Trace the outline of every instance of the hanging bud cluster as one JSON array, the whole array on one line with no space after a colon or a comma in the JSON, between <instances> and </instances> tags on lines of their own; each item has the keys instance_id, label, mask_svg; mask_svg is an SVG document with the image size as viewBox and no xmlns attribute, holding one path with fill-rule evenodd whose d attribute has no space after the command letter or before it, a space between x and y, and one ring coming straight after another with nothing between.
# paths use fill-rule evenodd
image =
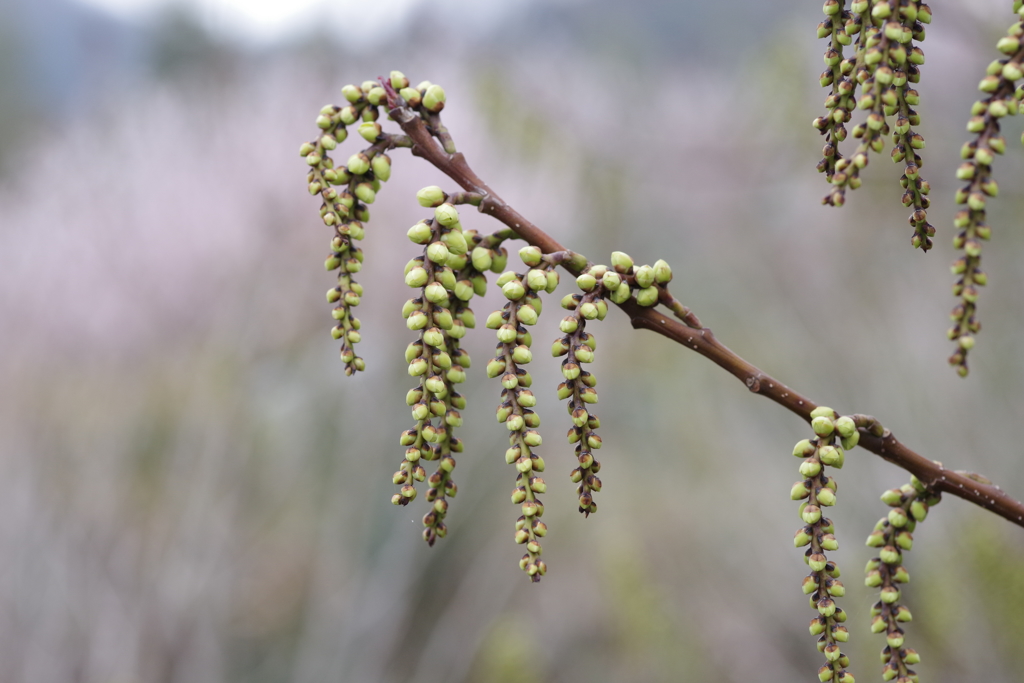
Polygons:
<instances>
[{"instance_id":1,"label":"hanging bud cluster","mask_svg":"<svg viewBox=\"0 0 1024 683\"><path fill-rule=\"evenodd\" d=\"M602 466L592 453L602 447L602 440L595 430L600 427L600 420L588 407L598 402L595 376L581 367L594 361L597 340L586 328L587 321L604 319L608 310L606 298L622 303L631 297L631 285L627 278L632 276L633 262L626 254L617 251L612 257L612 267L601 265L592 266L577 277L577 284L583 293L570 294L563 298L561 305L572 313L560 321L559 327L563 335L553 343L552 353L554 357L564 356L561 369L564 380L557 389L559 399L568 399L567 407L572 423L567 435L568 441L574 444L578 465L570 474L572 481L577 484L579 511L586 516L598 510L593 495L601 490L601 480L596 476ZM654 281L652 269L650 276L650 287ZM657 302L657 287L653 287L655 300ZM644 289L637 293L638 300Z\"/></svg>"},{"instance_id":2,"label":"hanging bud cluster","mask_svg":"<svg viewBox=\"0 0 1024 683\"><path fill-rule=\"evenodd\" d=\"M958 231L954 239L954 247L965 254L952 264L952 273L959 278L953 288L953 295L961 299L950 315L954 325L948 330L948 338L958 344L949 361L962 377L968 374L967 356L975 341L974 336L981 328L975 315L978 288L987 284L987 276L980 268L981 241L990 239L991 231L985 220L987 199L998 195L998 185L991 175L991 166L996 155L1005 153L1006 141L1000 134L1000 118L1017 114L1024 99L1024 87L1014 87L1024 76L1024 24L1019 21L1010 28L1008 35L999 40L997 47L1004 56L990 64L978 88L988 96L974 103L967 129L976 136L962 147L961 156L965 160L957 170L957 177L967 183L956 192L956 203L967 206L957 212L954 223ZM1013 9L1024 20L1024 6L1017 0Z\"/></svg>"},{"instance_id":3,"label":"hanging bud cluster","mask_svg":"<svg viewBox=\"0 0 1024 683\"><path fill-rule=\"evenodd\" d=\"M390 178L392 160L383 152L402 143L394 136L384 135L378 122L384 91L375 81L367 81L360 87L348 85L341 89L348 106L326 105L315 122L320 131L317 139L302 144L300 151L310 168L307 178L309 194L322 196L320 215L325 224L333 228L334 232L325 266L328 271L338 271L337 286L327 292L328 302L334 304L333 317L337 322L331 335L342 342L340 355L348 375L365 368L363 359L355 355L354 344L361 340L360 321L352 315L352 309L359 304L364 289L351 277L361 269L364 252L353 243L364 238L364 225L369 219L368 205L373 203L382 183ZM336 167L330 155L348 136L347 126L358 125L358 133L373 145L351 156L346 166Z\"/></svg>"},{"instance_id":4,"label":"hanging bud cluster","mask_svg":"<svg viewBox=\"0 0 1024 683\"><path fill-rule=\"evenodd\" d=\"M854 677L846 670L850 659L840 651L841 643L848 641L849 633L844 624L847 614L836 605L835 598L845 595L845 588L839 579L840 571L835 562L827 559L825 552L839 549L832 521L824 516L823 509L835 505L837 487L835 479L825 473L825 466L841 469L844 461L844 451L855 446L860 439L854 419L838 416L831 408L819 407L811 413L811 425L817 438L802 440L795 445L793 455L803 459L799 470L804 479L794 484L791 490L791 499L803 501L798 512L805 525L795 533L794 546L807 548L804 559L812 570L802 583L804 593L810 596L810 606L819 614L810 621L810 633L818 637L817 647L827 660L817 673L821 683L854 683Z\"/></svg>"},{"instance_id":5,"label":"hanging bud cluster","mask_svg":"<svg viewBox=\"0 0 1024 683\"><path fill-rule=\"evenodd\" d=\"M509 446L505 455L506 462L517 469L516 485L511 496L513 503L521 506L521 515L515 523L515 542L525 546L526 552L521 559L520 566L536 583L546 572L546 563L541 557L542 547L539 539L547 533L547 526L541 519L545 508L538 495L546 492L546 484L539 475L544 471L544 462L535 449L543 443L539 432L540 418L533 409L536 405L536 397L531 390L532 376L522 367L532 361L532 336L526 327L536 325L542 309L540 292L553 292L558 283L558 276L544 260L540 248L528 246L520 250L520 256L529 270L523 273L507 271L498 278L497 284L508 301L503 308L490 314L485 326L495 330L498 341L495 357L487 364L487 375L492 378L499 378L502 385L501 400L496 413L498 422L505 425L509 433Z\"/></svg>"},{"instance_id":6,"label":"hanging bud cluster","mask_svg":"<svg viewBox=\"0 0 1024 683\"><path fill-rule=\"evenodd\" d=\"M394 476L394 483L403 487L391 500L398 505L405 505L416 496L414 481L422 481L427 477L420 461L437 462L437 470L429 477L426 498L432 507L423 519L425 540L431 545L448 531L444 521L448 507L448 498L456 495L457 487L451 475L456 463L452 454L463 451L462 442L452 434L462 423L461 411L467 406L465 398L454 387L466 380L465 369L470 366L470 357L459 345L467 329L475 326L472 310L466 305L478 289L486 288L486 281L468 265L469 242L463 232L457 211L438 188L427 188L417 193L420 204L434 208L434 216L413 226L407 233L411 241L424 246L423 253L409 262L405 270L406 284L421 291L418 296L406 302L402 310L409 329L419 332L419 339L410 344L405 352L409 375L419 378L419 385L407 394L407 403L411 406L415 427L402 433L400 442L407 449L401 466Z\"/></svg>"},{"instance_id":7,"label":"hanging bud cluster","mask_svg":"<svg viewBox=\"0 0 1024 683\"><path fill-rule=\"evenodd\" d=\"M896 679L897 683L916 683L917 675L909 666L920 662L920 657L915 650L904 647L904 632L901 624L913 620L910 610L899 602L901 595L899 585L909 582L910 578L902 564L903 552L911 550L916 524L924 520L930 508L941 500L941 494L932 491L916 478L912 476L911 483L897 489L891 489L882 494L881 500L891 507L889 513L878 522L867 540L868 547L879 548L879 556L870 559L866 567L866 586L880 589L880 600L872 606L871 632L885 634L887 643L881 654L883 681Z\"/></svg>"},{"instance_id":8,"label":"hanging bud cluster","mask_svg":"<svg viewBox=\"0 0 1024 683\"><path fill-rule=\"evenodd\" d=\"M885 145L885 136L892 132L894 163L905 162L905 172L901 179L904 205L913 209L909 222L913 226L912 245L925 251L933 246L934 227L927 222L929 184L920 178L921 155L925 139L912 128L920 125L920 118L914 108L919 102L919 94L909 85L919 83L925 53L914 43L925 40L924 24L930 23L931 13L928 5L910 0L853 0L847 9L845 0L827 0L823 6L827 19L818 26L818 36L831 38L825 57L826 69L820 80L823 87L832 87L825 103L828 113L812 124L827 138L818 170L825 173L833 188L822 202L834 206L843 206L847 188L856 189L861 185L860 171L869 163L869 152L881 152ZM843 157L838 146L848 136L844 124L850 121L855 102L857 108L866 111L867 119L853 128L853 136L861 141L851 157ZM855 35L856 43L853 56L844 57L843 47L853 44ZM888 121L895 116L892 128Z\"/></svg>"}]
</instances>

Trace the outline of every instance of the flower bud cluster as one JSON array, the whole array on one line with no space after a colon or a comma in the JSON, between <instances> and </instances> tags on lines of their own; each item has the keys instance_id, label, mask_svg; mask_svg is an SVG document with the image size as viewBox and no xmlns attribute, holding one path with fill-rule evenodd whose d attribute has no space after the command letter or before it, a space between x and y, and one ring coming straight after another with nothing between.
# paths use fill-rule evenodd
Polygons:
<instances>
[{"instance_id":1,"label":"flower bud cluster","mask_svg":"<svg viewBox=\"0 0 1024 683\"><path fill-rule=\"evenodd\" d=\"M432 507L423 519L425 540L431 545L448 532L445 522L449 498L456 495L457 487L451 475L456 463L453 454L463 451L462 442L452 434L463 423L460 411L466 408L466 399L454 387L466 380L465 369L470 366L470 357L458 344L468 328L476 326L473 314L467 303L486 280L475 286L467 269L470 242L463 231L456 208L442 199L434 209L434 217L417 223L407 232L411 241L424 246L422 255L411 260L404 271L406 284L419 290L419 296L407 301L403 309L408 329L419 332L419 338L406 349L409 375L419 378L419 384L406 395L416 426L401 435L400 443L406 447L404 460L394 476L394 483L403 487L391 500L395 505L406 505L416 496L415 481L428 480L426 498ZM420 460L438 462L437 470L427 479Z\"/></svg>"},{"instance_id":2,"label":"flower bud cluster","mask_svg":"<svg viewBox=\"0 0 1024 683\"><path fill-rule=\"evenodd\" d=\"M1024 86L1015 88L1016 82L1024 78L1024 22L1019 22L1011 27L1007 35L998 42L997 47L1004 56L990 64L978 88L988 96L975 102L967 128L975 137L963 146L960 154L964 160L957 172L957 177L967 183L956 192L956 204L967 205L956 214L954 224L958 231L954 239L954 247L965 253L952 264L952 273L959 278L953 287L953 295L961 299L951 314L953 325L948 331L948 338L958 346L948 360L962 377L968 374L967 356L975 341L974 335L981 327L975 316L978 288L987 284L987 276L980 268L981 241L990 239L990 228L985 223L987 199L998 195L998 185L991 175L991 165L996 155L1005 153L1006 141L1000 134L1000 119L1019 112L1024 94ZM1024 20L1024 9L1017 2L1014 9Z\"/></svg>"},{"instance_id":3,"label":"flower bud cluster","mask_svg":"<svg viewBox=\"0 0 1024 683\"><path fill-rule=\"evenodd\" d=\"M382 79L382 83L392 106L402 106L419 114L431 135L436 137L448 154L454 154L456 150L454 143L446 128L442 123L439 115L446 103L446 93L442 87L425 80L413 88L410 82L401 72L392 71L389 79Z\"/></svg>"},{"instance_id":4,"label":"flower bud cluster","mask_svg":"<svg viewBox=\"0 0 1024 683\"><path fill-rule=\"evenodd\" d=\"M894 163L905 162L906 168L901 181L904 205L914 208L909 220L914 229L911 244L926 251L931 248L934 229L927 221L929 183L920 179L921 155L925 139L911 127L920 125L920 117L913 108L919 101L919 94L910 86L920 81L920 65L924 63L924 54L915 43L925 39L924 25L932 20L929 5L911 0L853 0L847 10L845 0L828 0L823 7L827 17L817 30L820 37L830 36L830 45L825 54L826 69L821 78L822 85L832 89L826 101L827 115L814 120L814 126L827 138L818 170L825 173L833 187L822 203L837 206L844 205L846 188L855 189L861 185L860 171L869 163L869 152L881 152L885 145L884 136L892 132ZM854 127L851 134L862 141L851 157L842 157L838 147L848 134L843 124L850 121L854 104L867 112L866 121ZM842 47L853 43L853 36L857 36L854 56L844 59ZM894 116L895 120L892 128L887 119Z\"/></svg>"},{"instance_id":5,"label":"flower bud cluster","mask_svg":"<svg viewBox=\"0 0 1024 683\"><path fill-rule=\"evenodd\" d=\"M496 281L507 301L503 308L490 314L485 326L496 331L498 341L495 357L487 363L487 376L499 379L502 385L501 400L496 412L498 422L505 425L509 433L509 446L505 454L506 461L517 469L516 484L511 496L513 503L521 506L521 515L515 523L515 542L525 546L526 552L520 560L520 567L536 582L546 573L547 565L541 557L542 547L539 539L547 533L547 526L541 519L545 508L538 495L546 492L546 484L540 475L544 470L544 460L536 451L543 441L539 432L540 419L534 409L537 399L531 390L532 376L522 367L532 361L532 336L527 327L535 325L542 310L541 293L554 291L558 283L558 275L543 259L543 255L538 247L526 246L519 253L529 270L521 273L506 271Z\"/></svg>"},{"instance_id":6,"label":"flower bud cluster","mask_svg":"<svg viewBox=\"0 0 1024 683\"><path fill-rule=\"evenodd\" d=\"M840 570L834 561L827 559L825 552L839 549L832 521L824 516L824 508L835 506L837 486L835 479L825 473L826 466L838 469L843 466L845 450L854 447L860 439L854 419L838 416L831 408L819 407L811 413L811 425L817 437L797 442L793 455L802 459L799 471L803 479L794 484L791 490L791 499L802 501L798 512L804 524L795 534L794 543L797 548L807 546L804 559L812 571L803 581L803 592L810 596L810 606L818 612L809 625L810 634L818 636L817 648L825 655L826 663L817 671L820 682L853 683L855 678L846 670L850 659L840 651L840 644L848 640L849 634L844 623L848 616L834 601L846 593L840 578Z\"/></svg>"},{"instance_id":7,"label":"flower bud cluster","mask_svg":"<svg viewBox=\"0 0 1024 683\"><path fill-rule=\"evenodd\" d=\"M881 497L882 501L891 507L889 513L878 522L867 540L868 547L879 548L879 556L870 559L866 567L866 586L880 589L880 600L872 606L871 632L885 634L887 643L881 653L883 681L895 680L899 683L917 682L917 675L909 666L920 662L920 657L916 651L904 646L904 631L901 624L913 620L909 609L900 603L901 592L899 586L910 581L909 575L902 565L903 552L911 550L916 524L924 520L930 508L941 500L941 494L933 491L913 476L911 483L885 492Z\"/></svg>"},{"instance_id":8,"label":"flower bud cluster","mask_svg":"<svg viewBox=\"0 0 1024 683\"><path fill-rule=\"evenodd\" d=\"M589 320L603 320L608 312L607 297L620 304L631 297L631 287L641 287L636 295L638 303L649 306L657 302L658 292L653 268L646 266L638 284L632 259L621 251L612 254L612 266L596 265L585 270L576 280L583 293L569 294L562 301L562 307L572 312L558 324L563 336L555 340L552 347L553 357L564 356L561 369L565 381L558 385L559 399L568 399L567 407L572 423L567 435L568 441L574 444L578 465L571 473L572 482L577 483L579 511L586 516L598 510L593 495L601 490L601 480L597 477L601 464L592 453L602 447L602 439L595 431L600 427L600 419L589 408L598 401L596 376L581 367L594 361L597 340L585 327ZM649 297L649 290L653 290L653 301L645 303Z\"/></svg>"},{"instance_id":9,"label":"flower bud cluster","mask_svg":"<svg viewBox=\"0 0 1024 683\"><path fill-rule=\"evenodd\" d=\"M364 225L369 219L368 205L373 203L382 183L390 178L391 160L383 151L393 146L393 140L381 133L378 106L385 91L374 82L369 80L358 87L349 84L341 90L348 102L347 106L329 105L322 108L315 122L319 130L318 138L300 146L300 153L310 168L307 178L309 192L324 199L319 213L324 223L334 229L330 255L325 262L326 269L339 271L337 286L327 292L327 300L335 305L333 316L337 323L331 335L342 342L340 355L348 375L365 368L363 359L355 355L354 344L361 339L359 320L352 315L352 310L359 302L364 289L351 276L360 270L364 252L353 244L364 237ZM348 136L347 125L358 125L359 134L373 145L367 149L351 156L345 166L336 167L330 155Z\"/></svg>"}]
</instances>

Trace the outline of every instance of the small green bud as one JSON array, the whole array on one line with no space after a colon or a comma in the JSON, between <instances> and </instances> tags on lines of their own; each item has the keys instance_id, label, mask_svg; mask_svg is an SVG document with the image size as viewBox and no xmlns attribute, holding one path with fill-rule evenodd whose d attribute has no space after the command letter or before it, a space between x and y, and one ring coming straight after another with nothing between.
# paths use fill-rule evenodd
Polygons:
<instances>
[{"instance_id":1,"label":"small green bud","mask_svg":"<svg viewBox=\"0 0 1024 683\"><path fill-rule=\"evenodd\" d=\"M658 303L659 295L659 289L655 286L647 286L636 292L636 300L639 305L645 307L650 307L655 305ZM648 266L644 266L641 268L645 268Z\"/></svg>"},{"instance_id":2,"label":"small green bud","mask_svg":"<svg viewBox=\"0 0 1024 683\"><path fill-rule=\"evenodd\" d=\"M430 244L426 250L427 258L432 262L443 265L447 261L449 254L447 246L443 242L437 241Z\"/></svg>"},{"instance_id":3,"label":"small green bud","mask_svg":"<svg viewBox=\"0 0 1024 683\"><path fill-rule=\"evenodd\" d=\"M417 193L417 199L421 206L429 208L436 207L442 204L445 200L445 193L437 186L431 186L420 189Z\"/></svg>"},{"instance_id":4,"label":"small green bud","mask_svg":"<svg viewBox=\"0 0 1024 683\"><path fill-rule=\"evenodd\" d=\"M575 316L567 316L559 323L559 329L566 334L572 334L578 329L578 322Z\"/></svg>"},{"instance_id":5,"label":"small green bud","mask_svg":"<svg viewBox=\"0 0 1024 683\"><path fill-rule=\"evenodd\" d=\"M903 500L903 492L899 489L891 489L884 492L881 496L881 501L890 506L894 507L901 504Z\"/></svg>"},{"instance_id":6,"label":"small green bud","mask_svg":"<svg viewBox=\"0 0 1024 683\"><path fill-rule=\"evenodd\" d=\"M808 497L810 493L810 490L806 481L800 481L793 484L791 488L791 500L800 500Z\"/></svg>"},{"instance_id":7,"label":"small green bud","mask_svg":"<svg viewBox=\"0 0 1024 683\"><path fill-rule=\"evenodd\" d=\"M815 505L806 505L801 512L801 517L806 524L816 524L821 518L821 511L819 507Z\"/></svg>"},{"instance_id":8,"label":"small green bud","mask_svg":"<svg viewBox=\"0 0 1024 683\"><path fill-rule=\"evenodd\" d=\"M914 520L919 522L924 520L926 518L928 511L928 504L920 500L916 500L910 504L910 512Z\"/></svg>"},{"instance_id":9,"label":"small green bud","mask_svg":"<svg viewBox=\"0 0 1024 683\"><path fill-rule=\"evenodd\" d=\"M881 530L875 530L867 537L866 545L870 547L883 547L885 544L885 533Z\"/></svg>"},{"instance_id":10,"label":"small green bud","mask_svg":"<svg viewBox=\"0 0 1024 683\"><path fill-rule=\"evenodd\" d=\"M860 435L859 431L856 431L848 437L841 437L841 445L844 450L849 450L855 447L859 443Z\"/></svg>"},{"instance_id":11,"label":"small green bud","mask_svg":"<svg viewBox=\"0 0 1024 683\"><path fill-rule=\"evenodd\" d=\"M888 520L894 527L901 528L907 524L908 519L906 514L902 508L894 508L888 512Z\"/></svg>"},{"instance_id":12,"label":"small green bud","mask_svg":"<svg viewBox=\"0 0 1024 683\"><path fill-rule=\"evenodd\" d=\"M445 92L441 86L435 85L430 85L426 90L422 100L423 107L428 110L435 113L439 112L444 108L446 97Z\"/></svg>"},{"instance_id":13,"label":"small green bud","mask_svg":"<svg viewBox=\"0 0 1024 683\"><path fill-rule=\"evenodd\" d=\"M794 456L803 458L813 454L817 450L807 439L803 439L796 444L793 450L793 454Z\"/></svg>"},{"instance_id":14,"label":"small green bud","mask_svg":"<svg viewBox=\"0 0 1024 683\"><path fill-rule=\"evenodd\" d=\"M655 273L653 268L648 265L643 265L635 271L635 281L638 287L642 289L651 287L655 281ZM650 304L641 304L644 305L652 305Z\"/></svg>"},{"instance_id":15,"label":"small green bud","mask_svg":"<svg viewBox=\"0 0 1024 683\"><path fill-rule=\"evenodd\" d=\"M430 226L421 221L410 228L407 235L412 242L418 244L425 244L432 239L433 232Z\"/></svg>"},{"instance_id":16,"label":"small green bud","mask_svg":"<svg viewBox=\"0 0 1024 683\"><path fill-rule=\"evenodd\" d=\"M820 488L815 492L818 503L823 506L831 506L835 504L836 500L835 494L831 489L826 487L827 488Z\"/></svg>"},{"instance_id":17,"label":"small green bud","mask_svg":"<svg viewBox=\"0 0 1024 683\"><path fill-rule=\"evenodd\" d=\"M653 266L656 282L660 284L666 284L672 280L673 274L671 268L667 262L661 259L658 259Z\"/></svg>"},{"instance_id":18,"label":"small green bud","mask_svg":"<svg viewBox=\"0 0 1024 683\"><path fill-rule=\"evenodd\" d=\"M520 280L513 278L502 284L502 292L507 299L515 301L523 297L526 291L525 288Z\"/></svg>"},{"instance_id":19,"label":"small green bud","mask_svg":"<svg viewBox=\"0 0 1024 683\"><path fill-rule=\"evenodd\" d=\"M822 406L813 410L810 415L812 419L823 416L827 417L833 420L835 420L838 416L834 410L828 407Z\"/></svg>"},{"instance_id":20,"label":"small green bud","mask_svg":"<svg viewBox=\"0 0 1024 683\"><path fill-rule=\"evenodd\" d=\"M354 175L361 175L366 173L370 168L370 161L366 154L359 152L351 156L347 163L347 168L350 173Z\"/></svg>"},{"instance_id":21,"label":"small green bud","mask_svg":"<svg viewBox=\"0 0 1024 683\"><path fill-rule=\"evenodd\" d=\"M346 100L352 103L357 102L362 96L362 91L356 86L350 84L343 87L341 91Z\"/></svg>"},{"instance_id":22,"label":"small green bud","mask_svg":"<svg viewBox=\"0 0 1024 683\"><path fill-rule=\"evenodd\" d=\"M548 278L546 272L538 269L531 269L527 274L527 286L534 291L539 291L546 290L548 286Z\"/></svg>"},{"instance_id":23,"label":"small green bud","mask_svg":"<svg viewBox=\"0 0 1024 683\"><path fill-rule=\"evenodd\" d=\"M488 315L485 325L489 329L499 329L504 323L504 319L501 311L495 311Z\"/></svg>"},{"instance_id":24,"label":"small green bud","mask_svg":"<svg viewBox=\"0 0 1024 683\"><path fill-rule=\"evenodd\" d=\"M363 138L369 142L375 142L382 132L382 127L377 121L364 121L358 128L358 132Z\"/></svg>"},{"instance_id":25,"label":"small green bud","mask_svg":"<svg viewBox=\"0 0 1024 683\"><path fill-rule=\"evenodd\" d=\"M580 289L584 291L590 291L596 286L597 282L596 277L587 272L577 277L577 284Z\"/></svg>"},{"instance_id":26,"label":"small green bud","mask_svg":"<svg viewBox=\"0 0 1024 683\"><path fill-rule=\"evenodd\" d=\"M435 218L437 222L446 227L450 227L459 223L459 215L457 210L451 203L444 203L435 207Z\"/></svg>"},{"instance_id":27,"label":"small green bud","mask_svg":"<svg viewBox=\"0 0 1024 683\"><path fill-rule=\"evenodd\" d=\"M799 548L808 545L812 539L811 531L810 527L804 527L796 531L794 538L794 546Z\"/></svg>"},{"instance_id":28,"label":"small green bud","mask_svg":"<svg viewBox=\"0 0 1024 683\"><path fill-rule=\"evenodd\" d=\"M799 470L800 474L806 477L815 477L821 472L822 468L821 464L817 460L809 459L801 463Z\"/></svg>"},{"instance_id":29,"label":"small green bud","mask_svg":"<svg viewBox=\"0 0 1024 683\"><path fill-rule=\"evenodd\" d=\"M492 250L492 264L490 270L495 273L501 273L505 268L507 264L508 254L506 248L501 248L500 251L494 252Z\"/></svg>"},{"instance_id":30,"label":"small green bud","mask_svg":"<svg viewBox=\"0 0 1024 683\"><path fill-rule=\"evenodd\" d=\"M491 250L483 247L475 247L471 253L471 260L474 268L479 271L483 272L490 269L493 261Z\"/></svg>"},{"instance_id":31,"label":"small green bud","mask_svg":"<svg viewBox=\"0 0 1024 683\"><path fill-rule=\"evenodd\" d=\"M847 416L844 416L837 419L834 425L836 430L842 438L847 438L858 431L853 419Z\"/></svg>"},{"instance_id":32,"label":"small green bud","mask_svg":"<svg viewBox=\"0 0 1024 683\"><path fill-rule=\"evenodd\" d=\"M813 636L818 636L825 632L827 623L824 617L816 617L811 620L809 627L810 634ZM825 681L829 680L827 677Z\"/></svg>"},{"instance_id":33,"label":"small green bud","mask_svg":"<svg viewBox=\"0 0 1024 683\"><path fill-rule=\"evenodd\" d=\"M622 304L630 298L631 294L631 289L628 283L623 282L611 293L610 298L613 303Z\"/></svg>"},{"instance_id":34,"label":"small green bud","mask_svg":"<svg viewBox=\"0 0 1024 683\"><path fill-rule=\"evenodd\" d=\"M405 281L407 285L414 288L418 288L425 285L429 277L426 270L421 266L416 266L407 273L405 277Z\"/></svg>"},{"instance_id":35,"label":"small green bud","mask_svg":"<svg viewBox=\"0 0 1024 683\"><path fill-rule=\"evenodd\" d=\"M902 559L900 552L894 546L885 546L880 552L879 556L882 562L889 565L895 565L900 563Z\"/></svg>"},{"instance_id":36,"label":"small green bud","mask_svg":"<svg viewBox=\"0 0 1024 683\"><path fill-rule=\"evenodd\" d=\"M505 344L510 344L516 341L517 333L514 326L506 323L501 325L497 330L496 334L499 341Z\"/></svg>"},{"instance_id":37,"label":"small green bud","mask_svg":"<svg viewBox=\"0 0 1024 683\"><path fill-rule=\"evenodd\" d=\"M819 416L812 419L811 425L813 430L818 436L825 437L831 435L835 428L835 425L833 421L830 417L823 416ZM831 464L826 461L826 464Z\"/></svg>"},{"instance_id":38,"label":"small green bud","mask_svg":"<svg viewBox=\"0 0 1024 683\"><path fill-rule=\"evenodd\" d=\"M529 304L524 304L518 307L516 315L518 321L526 325L534 325L537 323L539 316L535 308ZM505 286L507 287L513 283Z\"/></svg>"},{"instance_id":39,"label":"small green bud","mask_svg":"<svg viewBox=\"0 0 1024 683\"><path fill-rule=\"evenodd\" d=\"M532 268L537 266L542 262L543 253L539 247L528 245L520 249L519 255L524 264Z\"/></svg>"},{"instance_id":40,"label":"small green bud","mask_svg":"<svg viewBox=\"0 0 1024 683\"><path fill-rule=\"evenodd\" d=\"M829 466L837 466L840 461L841 455L840 451L833 446L827 445L818 449L818 456L822 463Z\"/></svg>"}]
</instances>

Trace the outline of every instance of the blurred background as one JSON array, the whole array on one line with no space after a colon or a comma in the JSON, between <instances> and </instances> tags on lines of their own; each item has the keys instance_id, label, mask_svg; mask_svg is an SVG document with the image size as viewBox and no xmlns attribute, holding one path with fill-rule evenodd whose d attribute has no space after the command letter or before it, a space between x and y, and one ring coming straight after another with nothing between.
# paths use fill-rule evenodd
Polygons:
<instances>
[{"instance_id":1,"label":"blurred background","mask_svg":"<svg viewBox=\"0 0 1024 683\"><path fill-rule=\"evenodd\" d=\"M474 359L448 536L432 549L419 540L424 501L399 509L389 503L407 414L402 266L416 251L403 234L424 213L413 196L422 185L452 183L401 149L367 229L362 318L367 373L344 378L324 297L333 280L321 267L330 238L305 187L299 144L313 136L319 107L342 99L338 88L396 70L446 86L445 121L475 169L511 203L564 243L600 262L620 248L644 264L665 257L675 268L673 290L728 345L767 372L838 411L873 413L912 448L951 467L981 472L1022 498L1024 473L1016 429L1024 416L1024 165L1018 120L1005 125L1012 152L996 163L1002 192L989 214L995 235L983 258L991 279L979 309L984 325L966 382L946 368L954 173L976 84L1012 18L1010 0L936 2L920 93L937 247L926 255L912 249L895 166L882 154L842 210L821 207L820 139L809 122L822 111L820 4L793 0L712 2L392 0L279 3L232 0L0 0L0 624L0 682L9 683L611 682L812 680L820 661L806 626L812 615L798 586L807 569L790 541L799 521L787 493L798 474L789 450L808 428L704 359L647 332L633 332L617 310L596 327L604 443L600 513L584 520L576 511L565 411L555 398L558 362L543 352L556 333L558 291L537 328L536 381L548 467L546 579L533 586L518 568L505 430L492 418L500 390L481 372L494 338L482 328L465 342ZM1024 536L1017 526L949 497L920 529L908 563L909 645L922 653L921 680L1016 682L1024 662ZM862 586L863 540L885 508L877 496L909 476L863 450L848 455L835 515L852 637L848 650L857 680L877 680L882 639L867 630L874 593ZM494 291L473 305L480 320L500 303ZM464 226L488 232L498 225L464 211Z\"/></svg>"}]
</instances>

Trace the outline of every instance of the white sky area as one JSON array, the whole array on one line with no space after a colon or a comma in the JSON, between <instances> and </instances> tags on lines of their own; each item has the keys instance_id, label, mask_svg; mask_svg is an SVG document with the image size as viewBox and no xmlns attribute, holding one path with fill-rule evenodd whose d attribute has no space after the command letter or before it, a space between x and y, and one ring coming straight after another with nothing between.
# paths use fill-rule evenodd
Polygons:
<instances>
[{"instance_id":1,"label":"white sky area","mask_svg":"<svg viewBox=\"0 0 1024 683\"><path fill-rule=\"evenodd\" d=\"M471 12L474 18L486 23L496 20L511 5L528 5L532 0L78 0L83 3L128 19L141 19L153 13L175 5L188 8L208 29L231 37L262 42L270 42L303 33L317 27L352 35L365 34L369 37L377 37L400 25L411 8L429 1L441 12L456 11Z\"/></svg>"}]
</instances>

